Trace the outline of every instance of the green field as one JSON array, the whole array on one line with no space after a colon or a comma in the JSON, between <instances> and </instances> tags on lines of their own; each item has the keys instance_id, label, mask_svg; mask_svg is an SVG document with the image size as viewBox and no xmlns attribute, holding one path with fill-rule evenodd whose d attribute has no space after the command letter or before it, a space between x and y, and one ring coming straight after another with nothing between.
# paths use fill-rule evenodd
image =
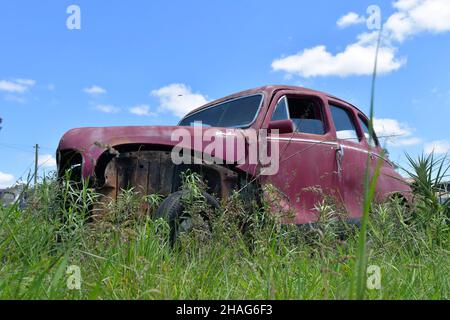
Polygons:
<instances>
[{"instance_id":1,"label":"green field","mask_svg":"<svg viewBox=\"0 0 450 320\"><path fill-rule=\"evenodd\" d=\"M156 207L161 199L157 196L141 197L131 191L124 191L116 204L109 206L107 216L94 224L86 221L95 196L88 188L75 189L70 183L58 183L53 179L45 179L32 191L27 209L20 210L15 206L0 209L0 299L351 299L355 298L376 299L449 299L449 206L440 204L433 189L435 180L426 166L436 166L433 160L422 158L417 161L412 175L416 181L414 206L407 208L398 201L372 205L367 226L367 238L364 251L358 246L359 230L341 225L336 218L340 214L332 203L326 201L317 205L317 211L321 216L321 222L313 230L279 226L275 215L268 213L267 206L260 209L248 207L237 195L221 205L222 210L211 218L212 229L194 225L194 231L182 236L174 249L168 243L168 224L162 219L156 221L135 212L143 200ZM378 266L381 271L381 289L366 288L366 272L360 277L357 271L357 261L365 261L363 266ZM194 195L188 199L193 217L203 202L195 186L189 185ZM66 282L73 283L71 264L78 266L81 274L80 289L69 289ZM196 184L195 178L184 183ZM362 286L363 291L358 293L358 286Z\"/></svg>"}]
</instances>

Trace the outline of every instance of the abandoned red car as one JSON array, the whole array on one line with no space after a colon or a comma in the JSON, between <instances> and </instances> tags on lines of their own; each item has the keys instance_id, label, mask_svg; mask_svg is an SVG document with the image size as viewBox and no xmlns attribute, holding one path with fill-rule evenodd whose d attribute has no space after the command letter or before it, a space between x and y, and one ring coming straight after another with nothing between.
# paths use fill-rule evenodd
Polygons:
<instances>
[{"instance_id":1,"label":"abandoned red car","mask_svg":"<svg viewBox=\"0 0 450 320\"><path fill-rule=\"evenodd\" d=\"M230 195L233 190L239 190L251 184L260 186L269 185L274 186L282 197L280 204L285 208L294 212L294 216L284 223L307 224L318 220L316 205L325 195L331 196L345 207L348 221L358 221L362 213L366 164L373 173L378 163L381 167L375 197L376 201L383 201L392 196L400 197L406 201L410 201L410 188L384 153L375 135L369 140L368 118L356 107L336 97L317 91L291 86L266 86L242 92L217 100L191 112L182 119L178 126L155 126L84 128L70 130L61 139L57 153L58 173L62 177L67 169L71 169L73 179L89 179L93 188L114 201L121 189L132 187L144 194L156 193L171 199L171 203L176 202L181 183L180 174L189 169L200 174L206 182L209 195L222 199ZM266 130L266 138L256 136L257 148L266 150L276 164L270 174L265 172L267 165L251 161L250 132ZM244 136L243 147L225 145L222 153L211 147L211 141L220 137L233 137ZM184 157L189 159L201 153L201 161L179 163L173 159L173 151L176 146L184 148ZM184 135L190 135L193 139L184 139ZM220 161L206 161L204 157ZM202 139L196 139L201 134Z\"/></svg>"}]
</instances>

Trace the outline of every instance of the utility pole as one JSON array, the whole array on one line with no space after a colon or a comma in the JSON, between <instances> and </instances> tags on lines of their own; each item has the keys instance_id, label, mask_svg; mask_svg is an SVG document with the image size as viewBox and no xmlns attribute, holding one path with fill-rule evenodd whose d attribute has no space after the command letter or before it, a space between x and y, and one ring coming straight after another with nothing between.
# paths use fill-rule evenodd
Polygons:
<instances>
[{"instance_id":1,"label":"utility pole","mask_svg":"<svg viewBox=\"0 0 450 320\"><path fill-rule=\"evenodd\" d=\"M35 148L35 158L34 175L34 186L38 185L37 184L38 165L38 154L39 146L37 143L34 148Z\"/></svg>"}]
</instances>

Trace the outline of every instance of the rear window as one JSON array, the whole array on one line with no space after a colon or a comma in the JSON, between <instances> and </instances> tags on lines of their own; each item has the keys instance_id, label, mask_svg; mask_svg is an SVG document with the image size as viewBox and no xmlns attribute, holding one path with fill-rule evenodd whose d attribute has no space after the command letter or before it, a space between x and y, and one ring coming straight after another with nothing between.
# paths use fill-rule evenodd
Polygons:
<instances>
[{"instance_id":1,"label":"rear window","mask_svg":"<svg viewBox=\"0 0 450 320\"><path fill-rule=\"evenodd\" d=\"M372 139L370 139L369 128L367 122L363 117L359 116L359 120L361 127L362 128L366 139L368 143L370 143L371 146L374 147L378 145L378 141L375 135L372 135Z\"/></svg>"},{"instance_id":2,"label":"rear window","mask_svg":"<svg viewBox=\"0 0 450 320\"><path fill-rule=\"evenodd\" d=\"M336 129L336 134L338 139L351 141L354 142L359 142L357 133L356 128L352 119L352 117L349 111L341 107L334 105L330 105L332 115L334 124Z\"/></svg>"}]
</instances>

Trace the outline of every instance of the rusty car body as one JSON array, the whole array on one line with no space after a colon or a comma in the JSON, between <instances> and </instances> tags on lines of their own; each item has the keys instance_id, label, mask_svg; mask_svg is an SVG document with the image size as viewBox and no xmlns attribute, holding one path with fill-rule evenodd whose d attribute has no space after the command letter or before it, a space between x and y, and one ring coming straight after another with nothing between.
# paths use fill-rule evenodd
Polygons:
<instances>
[{"instance_id":1,"label":"rusty car body","mask_svg":"<svg viewBox=\"0 0 450 320\"><path fill-rule=\"evenodd\" d=\"M209 193L221 199L228 197L233 190L239 190L251 183L262 186L271 184L282 194L281 206L287 210L292 210L295 214L283 222L298 225L316 222L319 218L314 206L326 196L330 196L345 207L348 221L358 221L362 214L364 191L364 179L367 163L372 174L378 164L380 170L375 197L375 201L383 201L392 196L398 196L408 202L411 198L409 186L396 171L395 167L384 153L375 134L369 139L368 119L358 108L334 96L318 91L292 86L265 86L237 93L212 102L191 112L176 126L152 126L94 127L72 129L62 136L57 152L57 158L59 177L68 169L72 169L72 179L89 179L92 187L109 199L115 200L121 189L133 187L139 192L146 194L156 193L167 196L179 190L181 183L180 174L188 169L200 173L207 183ZM196 128L191 121L214 116L214 112L221 112L222 108L227 108L225 120L214 120L215 125L204 127L200 130L213 129L219 133L236 133L251 129L279 129L280 133L276 138L269 135L268 139L277 139L280 148L279 171L274 175L260 175L261 167L245 161L237 163L237 157L246 159L248 150L226 161L224 165L211 164L175 165L170 156L171 150L178 142L171 139L172 132L181 127L193 133ZM194 152L207 152L205 144L197 145L189 144L185 146Z\"/></svg>"}]
</instances>

